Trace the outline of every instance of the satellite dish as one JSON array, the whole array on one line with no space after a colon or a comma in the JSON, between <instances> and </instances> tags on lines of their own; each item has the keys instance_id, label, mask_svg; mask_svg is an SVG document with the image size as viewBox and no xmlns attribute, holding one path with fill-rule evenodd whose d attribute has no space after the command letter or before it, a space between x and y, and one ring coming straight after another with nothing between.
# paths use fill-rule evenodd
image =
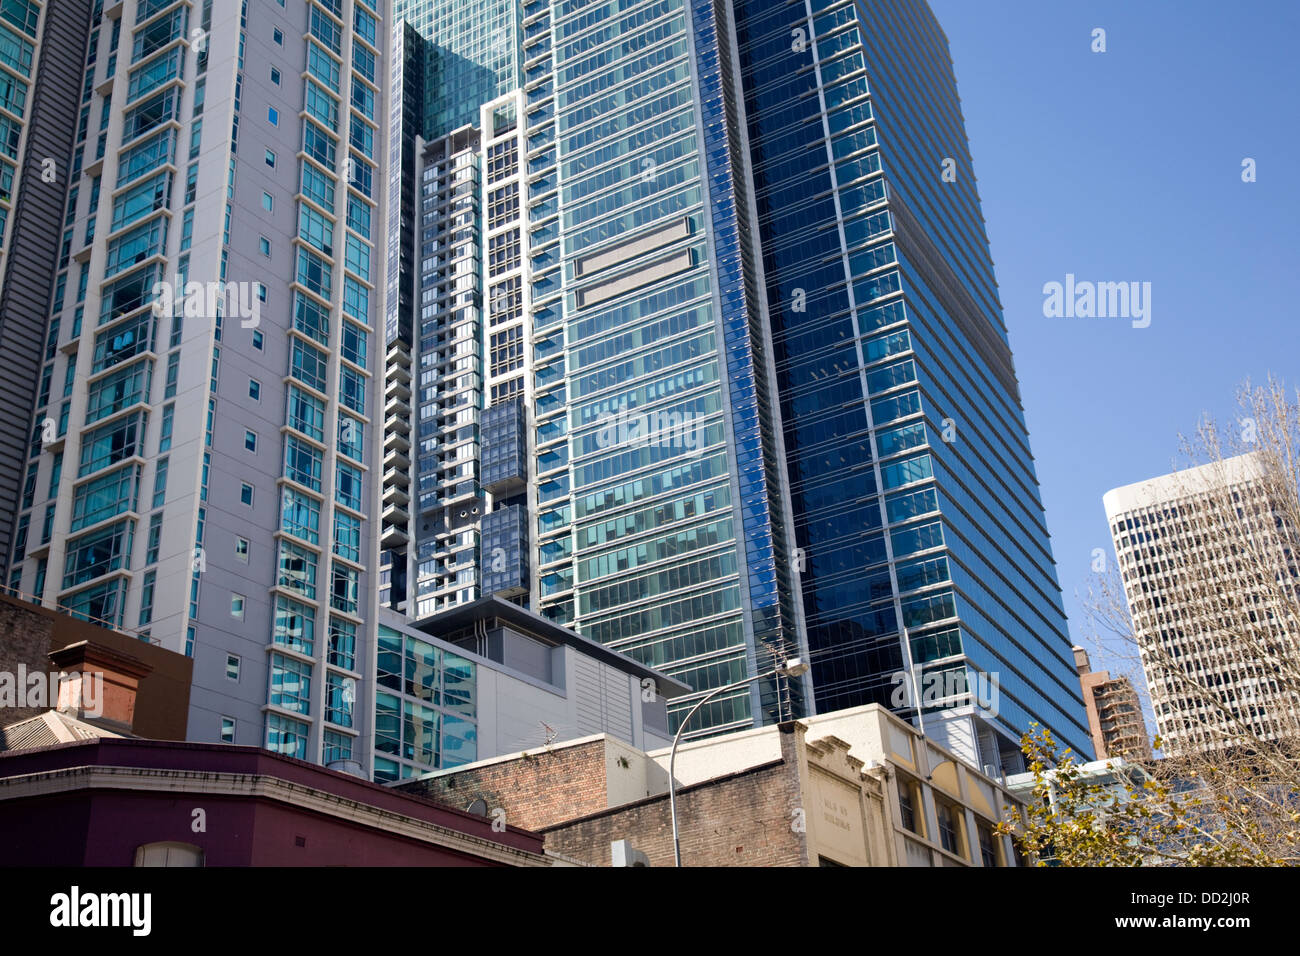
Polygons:
<instances>
[{"instance_id":1,"label":"satellite dish","mask_svg":"<svg viewBox=\"0 0 1300 956\"><path fill-rule=\"evenodd\" d=\"M466 808L467 812L477 815L484 816L488 816L488 807L486 801L481 798L475 798Z\"/></svg>"}]
</instances>

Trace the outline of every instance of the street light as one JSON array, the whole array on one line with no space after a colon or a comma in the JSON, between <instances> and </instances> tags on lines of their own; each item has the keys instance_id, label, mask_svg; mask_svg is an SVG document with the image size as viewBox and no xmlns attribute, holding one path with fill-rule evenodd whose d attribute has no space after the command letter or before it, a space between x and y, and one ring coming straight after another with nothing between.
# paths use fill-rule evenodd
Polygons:
<instances>
[{"instance_id":1,"label":"street light","mask_svg":"<svg viewBox=\"0 0 1300 956\"><path fill-rule=\"evenodd\" d=\"M744 680L715 689L698 701L687 714L675 735L670 755L669 775L670 803L675 862L675 867L681 867L681 859L675 793L675 757L680 739L691 719L701 706L719 694L742 687L772 676L799 677L808 671L809 666L798 657L787 659L784 665Z\"/></svg>"}]
</instances>

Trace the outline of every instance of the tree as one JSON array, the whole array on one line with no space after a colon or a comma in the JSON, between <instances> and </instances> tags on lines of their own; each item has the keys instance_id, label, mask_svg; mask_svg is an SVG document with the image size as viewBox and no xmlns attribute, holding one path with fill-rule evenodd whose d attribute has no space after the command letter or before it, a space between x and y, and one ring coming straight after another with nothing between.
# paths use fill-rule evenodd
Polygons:
<instances>
[{"instance_id":1,"label":"tree","mask_svg":"<svg viewBox=\"0 0 1300 956\"><path fill-rule=\"evenodd\" d=\"M1217 866L1271 866L1300 864L1300 813L1290 811L1285 829L1275 830L1276 815L1262 812L1258 796L1261 780L1240 789L1241 779L1198 778L1192 770L1180 775L1168 760L1132 764L1121 759L1083 765L1069 748L1062 752L1049 731L1034 725L1021 741L1034 782L1032 795L1023 809L1009 808L997 831L1011 836L1023 854L1040 866L1133 866L1156 865Z\"/></svg>"},{"instance_id":2,"label":"tree","mask_svg":"<svg viewBox=\"0 0 1300 956\"><path fill-rule=\"evenodd\" d=\"M1110 638L1100 642L1141 669L1145 681L1130 673L1135 687L1149 689L1163 759L1120 764L1101 778L1084 772L1073 754L1060 754L1047 732L1029 734L1023 742L1039 800L1022 821L1005 824L1027 851L1066 865L1135 865L1145 863L1256 865L1300 862L1300 456L1300 397L1272 379L1260 388L1246 382L1238 392L1239 413L1227 427L1205 415L1193 437L1183 439L1173 494L1163 493L1115 533L1123 540L1119 565L1096 581L1085 602L1094 629Z\"/></svg>"}]
</instances>

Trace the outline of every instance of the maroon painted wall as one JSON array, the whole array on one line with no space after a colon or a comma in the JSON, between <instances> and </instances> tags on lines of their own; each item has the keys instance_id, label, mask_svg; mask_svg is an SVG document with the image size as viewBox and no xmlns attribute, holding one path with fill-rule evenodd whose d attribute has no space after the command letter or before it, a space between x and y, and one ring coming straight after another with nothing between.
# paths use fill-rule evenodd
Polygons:
<instances>
[{"instance_id":1,"label":"maroon painted wall","mask_svg":"<svg viewBox=\"0 0 1300 956\"><path fill-rule=\"evenodd\" d=\"M201 796L180 800L160 794L124 791L82 791L73 794L6 802L0 806L0 866L132 866L138 845L163 841L191 843L204 849L206 866L493 866L498 864L291 807L251 799ZM191 811L199 805L207 812L207 832L191 832ZM306 846L296 846L297 837L304 837Z\"/></svg>"},{"instance_id":2,"label":"maroon painted wall","mask_svg":"<svg viewBox=\"0 0 1300 956\"><path fill-rule=\"evenodd\" d=\"M0 801L0 865L131 866L138 845L163 841L191 843L204 849L208 866L491 866L500 864L278 801L250 797L99 789ZM268 775L533 853L542 853L542 837L513 828L494 834L488 820L310 764L249 747L108 739L0 755L0 778L88 766L138 767L146 783L151 769ZM194 809L205 810L206 832L193 832Z\"/></svg>"}]
</instances>

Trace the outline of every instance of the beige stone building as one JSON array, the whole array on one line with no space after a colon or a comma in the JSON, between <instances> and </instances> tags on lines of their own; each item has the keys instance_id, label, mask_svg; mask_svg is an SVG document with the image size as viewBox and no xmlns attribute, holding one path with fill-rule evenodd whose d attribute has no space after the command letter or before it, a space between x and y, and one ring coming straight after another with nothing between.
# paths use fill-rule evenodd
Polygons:
<instances>
[{"instance_id":1,"label":"beige stone building","mask_svg":"<svg viewBox=\"0 0 1300 956\"><path fill-rule=\"evenodd\" d=\"M1295 490L1283 488L1254 455L1242 455L1115 489L1103 498L1158 730L1166 752L1214 749L1254 738L1275 739L1300 735L1300 698L1295 691L1295 675L1300 667L1300 640L1294 620L1296 568L1294 559L1298 535L1286 498Z\"/></svg>"}]
</instances>

